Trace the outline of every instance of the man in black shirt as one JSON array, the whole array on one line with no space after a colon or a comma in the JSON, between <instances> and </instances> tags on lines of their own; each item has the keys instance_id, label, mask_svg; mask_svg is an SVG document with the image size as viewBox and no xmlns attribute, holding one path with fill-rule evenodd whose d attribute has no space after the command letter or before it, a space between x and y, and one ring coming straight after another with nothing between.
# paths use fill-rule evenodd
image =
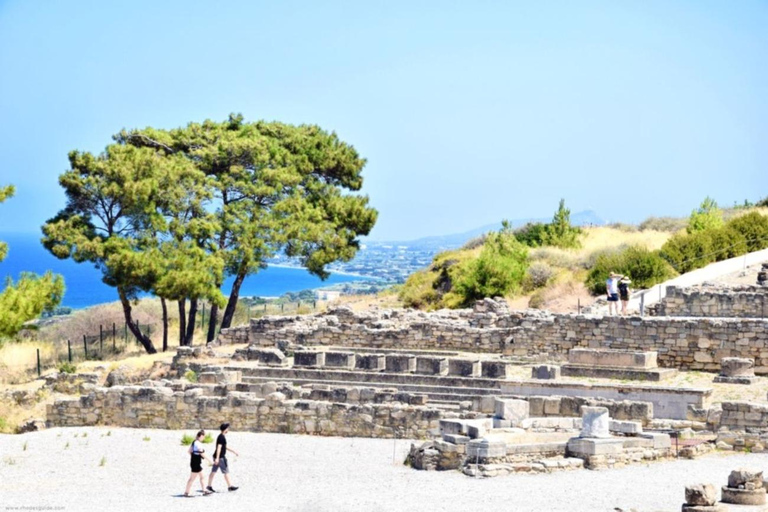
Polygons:
<instances>
[{"instance_id":1,"label":"man in black shirt","mask_svg":"<svg viewBox=\"0 0 768 512\"><path fill-rule=\"evenodd\" d=\"M234 491L239 488L232 485L229 476L229 471L226 456L228 451L233 453L238 456L240 455L230 447L228 449L226 435L229 431L230 424L225 422L220 427L221 432L218 437L216 443L216 448L214 454L214 462L212 470L209 476L207 490L211 492L215 492L212 485L215 474L219 469L224 476L229 491Z\"/></svg>"}]
</instances>

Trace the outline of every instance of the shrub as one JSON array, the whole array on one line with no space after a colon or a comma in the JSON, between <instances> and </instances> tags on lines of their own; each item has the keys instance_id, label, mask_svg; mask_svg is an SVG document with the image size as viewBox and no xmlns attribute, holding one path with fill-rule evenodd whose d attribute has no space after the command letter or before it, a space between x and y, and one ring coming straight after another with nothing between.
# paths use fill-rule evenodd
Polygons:
<instances>
[{"instance_id":1,"label":"shrub","mask_svg":"<svg viewBox=\"0 0 768 512\"><path fill-rule=\"evenodd\" d=\"M649 230L665 232L676 232L686 227L687 223L686 219L670 217L649 217L639 225L639 230L644 231Z\"/></svg>"},{"instance_id":2,"label":"shrub","mask_svg":"<svg viewBox=\"0 0 768 512\"><path fill-rule=\"evenodd\" d=\"M594 266L589 272L585 283L590 292L597 295L606 293L606 281L609 274L614 271L627 276L633 281L632 288L647 288L664 281L676 275L675 270L660 255L658 251L650 251L640 246L632 246L620 251L603 253L597 256Z\"/></svg>"},{"instance_id":3,"label":"shrub","mask_svg":"<svg viewBox=\"0 0 768 512\"><path fill-rule=\"evenodd\" d=\"M210 433L206 433L202 442L205 444L209 444L213 442L213 438Z\"/></svg>"},{"instance_id":4,"label":"shrub","mask_svg":"<svg viewBox=\"0 0 768 512\"><path fill-rule=\"evenodd\" d=\"M525 281L525 287L530 290L532 290L546 286L548 282L554 275L554 271L551 266L543 262L533 262L527 269Z\"/></svg>"},{"instance_id":5,"label":"shrub","mask_svg":"<svg viewBox=\"0 0 768 512\"><path fill-rule=\"evenodd\" d=\"M193 382L193 383L198 381L198 375L195 371L190 369L185 372L184 376L189 382Z\"/></svg>"},{"instance_id":6,"label":"shrub","mask_svg":"<svg viewBox=\"0 0 768 512\"><path fill-rule=\"evenodd\" d=\"M58 369L59 373L63 373L72 374L76 373L77 369L76 365L67 361L68 362L63 362L59 364Z\"/></svg>"},{"instance_id":7,"label":"shrub","mask_svg":"<svg viewBox=\"0 0 768 512\"><path fill-rule=\"evenodd\" d=\"M536 221L536 223L528 223L514 231L514 234L518 241L530 247L539 247L543 245L543 239L547 225Z\"/></svg>"},{"instance_id":8,"label":"shrub","mask_svg":"<svg viewBox=\"0 0 768 512\"><path fill-rule=\"evenodd\" d=\"M714 260L712 248L712 237L706 232L702 231L692 234L687 234L679 233L670 238L662 247L660 251L661 256L667 261L680 273L688 272L705 266Z\"/></svg>"},{"instance_id":9,"label":"shrub","mask_svg":"<svg viewBox=\"0 0 768 512\"><path fill-rule=\"evenodd\" d=\"M193 435L188 434L184 433L181 439L181 445L185 446L189 446L190 445L194 442L195 438Z\"/></svg>"},{"instance_id":10,"label":"shrub","mask_svg":"<svg viewBox=\"0 0 768 512\"><path fill-rule=\"evenodd\" d=\"M764 216L757 212L751 212L735 218L727 222L727 226L737 232L743 237L745 244L746 252L751 252L768 248L768 216Z\"/></svg>"},{"instance_id":11,"label":"shrub","mask_svg":"<svg viewBox=\"0 0 768 512\"><path fill-rule=\"evenodd\" d=\"M558 209L555 213L551 223L547 225L542 235L543 245L549 245L562 248L577 248L581 246L579 238L582 233L580 228L572 226L570 222L570 210L565 207L564 199L561 198Z\"/></svg>"},{"instance_id":12,"label":"shrub","mask_svg":"<svg viewBox=\"0 0 768 512\"><path fill-rule=\"evenodd\" d=\"M482 246L485 242L487 234L483 234L473 238L466 242L460 249L467 250L471 250Z\"/></svg>"},{"instance_id":13,"label":"shrub","mask_svg":"<svg viewBox=\"0 0 768 512\"><path fill-rule=\"evenodd\" d=\"M489 234L488 238L478 259L471 260L465 265L461 274L454 282L453 291L461 305L470 305L476 300L487 297L504 296L511 292L516 291L520 286L525 276L528 264L528 257L527 248L519 242L506 225L501 232Z\"/></svg>"},{"instance_id":14,"label":"shrub","mask_svg":"<svg viewBox=\"0 0 768 512\"><path fill-rule=\"evenodd\" d=\"M724 225L723 216L723 212L718 207L717 203L711 197L706 197L699 207L691 213L686 231L691 234L701 231L709 230L718 228Z\"/></svg>"},{"instance_id":15,"label":"shrub","mask_svg":"<svg viewBox=\"0 0 768 512\"><path fill-rule=\"evenodd\" d=\"M758 201L756 204L757 207L768 207L768 196Z\"/></svg>"},{"instance_id":16,"label":"shrub","mask_svg":"<svg viewBox=\"0 0 768 512\"><path fill-rule=\"evenodd\" d=\"M409 276L399 292L399 299L402 300L405 306L420 309L426 309L435 304L439 299L438 295L434 287L436 276L431 268L415 272Z\"/></svg>"}]
</instances>

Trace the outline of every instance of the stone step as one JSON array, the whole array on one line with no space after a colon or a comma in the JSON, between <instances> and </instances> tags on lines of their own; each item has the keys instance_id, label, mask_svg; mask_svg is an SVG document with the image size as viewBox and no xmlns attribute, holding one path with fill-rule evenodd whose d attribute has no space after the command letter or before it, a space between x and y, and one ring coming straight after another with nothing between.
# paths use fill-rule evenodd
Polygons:
<instances>
[{"instance_id":1,"label":"stone step","mask_svg":"<svg viewBox=\"0 0 768 512\"><path fill-rule=\"evenodd\" d=\"M241 378L243 383L263 383L273 381L283 381L290 382L295 385L320 384L328 385L332 387L360 387L389 388L396 387L399 392L426 394L429 398L429 404L439 403L454 404L464 401L470 401L479 396L495 396L499 394L499 390L480 388L448 388L410 384L406 384L394 386L387 383L344 381L337 381L325 379L277 379L270 377L254 377L250 376Z\"/></svg>"},{"instance_id":2,"label":"stone step","mask_svg":"<svg viewBox=\"0 0 768 512\"><path fill-rule=\"evenodd\" d=\"M573 364L568 363L560 366L561 375L569 377L604 378L608 379L629 380L653 382L659 382L663 380L669 379L677 375L678 370L669 368L627 368Z\"/></svg>"},{"instance_id":3,"label":"stone step","mask_svg":"<svg viewBox=\"0 0 768 512\"><path fill-rule=\"evenodd\" d=\"M296 381L300 380L320 382L332 381L339 382L350 382L379 385L400 388L405 385L413 385L432 386L450 388L462 388L485 389L498 391L504 380L487 378L469 377L442 376L404 373L389 373L378 371L361 371L332 369L269 367L229 364L224 369L241 371L243 377L266 377L273 380L286 381Z\"/></svg>"}]
</instances>

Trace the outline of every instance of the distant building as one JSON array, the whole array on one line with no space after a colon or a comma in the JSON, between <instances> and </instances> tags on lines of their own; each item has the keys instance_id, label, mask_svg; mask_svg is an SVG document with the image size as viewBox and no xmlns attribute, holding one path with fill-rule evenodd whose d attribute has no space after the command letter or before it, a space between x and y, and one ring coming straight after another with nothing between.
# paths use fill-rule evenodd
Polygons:
<instances>
[{"instance_id":1,"label":"distant building","mask_svg":"<svg viewBox=\"0 0 768 512\"><path fill-rule=\"evenodd\" d=\"M316 293L317 298L320 300L331 302L335 301L339 299L342 293L341 291L331 290L317 290Z\"/></svg>"}]
</instances>

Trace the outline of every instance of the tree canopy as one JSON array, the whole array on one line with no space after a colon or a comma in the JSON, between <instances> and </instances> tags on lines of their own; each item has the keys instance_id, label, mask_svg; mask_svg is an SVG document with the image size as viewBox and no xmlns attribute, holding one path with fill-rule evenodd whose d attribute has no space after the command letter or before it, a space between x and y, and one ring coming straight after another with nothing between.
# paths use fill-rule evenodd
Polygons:
<instances>
[{"instance_id":1,"label":"tree canopy","mask_svg":"<svg viewBox=\"0 0 768 512\"><path fill-rule=\"evenodd\" d=\"M268 258L280 252L299 260L309 271L325 279L328 263L353 258L359 247L358 236L369 233L378 213L368 206L368 197L351 193L361 189L364 161L353 147L315 125L294 126L275 122L246 123L241 115L231 115L225 122L206 121L167 131L151 128L121 131L101 155L73 151L70 155L70 169L59 178L67 196L67 206L44 226L44 244L59 257L92 262L102 271L104 282L117 288L129 328L150 353L155 350L151 340L131 325L131 301L144 291L178 303L181 318L180 343L190 344L199 299L212 302L208 338L212 340L218 326L218 307L227 304L220 327L229 327L245 277L265 267ZM227 300L220 289L227 275L235 278Z\"/></svg>"},{"instance_id":2,"label":"tree canopy","mask_svg":"<svg viewBox=\"0 0 768 512\"><path fill-rule=\"evenodd\" d=\"M38 317L44 312L50 312L60 304L65 289L63 278L50 272L40 276L27 272L23 272L15 284L9 277L6 281L5 286L0 293L0 337L11 337L18 333L26 322ZM15 190L13 186L0 187L0 204L14 195ZM7 244L0 242L0 263L4 260L7 254L8 248Z\"/></svg>"}]
</instances>

